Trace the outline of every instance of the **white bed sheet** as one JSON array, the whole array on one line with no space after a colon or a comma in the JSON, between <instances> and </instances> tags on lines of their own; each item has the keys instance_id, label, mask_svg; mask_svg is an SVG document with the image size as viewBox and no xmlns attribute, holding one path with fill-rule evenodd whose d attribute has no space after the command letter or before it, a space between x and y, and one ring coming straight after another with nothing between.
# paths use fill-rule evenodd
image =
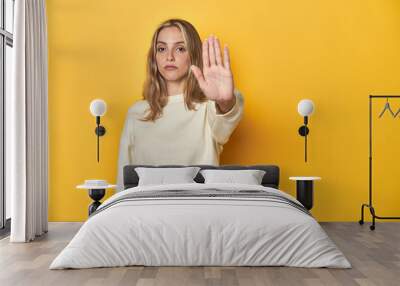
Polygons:
<instances>
[{"instance_id":1,"label":"white bed sheet","mask_svg":"<svg viewBox=\"0 0 400 286\"><path fill-rule=\"evenodd\" d=\"M136 265L155 266L277 266L351 268L350 263L332 241L314 218L291 206L261 199L229 198L189 198L159 198L143 200L124 201L110 206L87 220L71 241L52 262L49 269L106 267ZM134 187L115 194L104 202L99 209L104 207L116 200L135 192L171 190L203 190L208 188L222 190L262 190L280 194L297 202L292 196L272 188L252 185L226 184L205 184L192 183L182 184Z\"/></svg>"}]
</instances>

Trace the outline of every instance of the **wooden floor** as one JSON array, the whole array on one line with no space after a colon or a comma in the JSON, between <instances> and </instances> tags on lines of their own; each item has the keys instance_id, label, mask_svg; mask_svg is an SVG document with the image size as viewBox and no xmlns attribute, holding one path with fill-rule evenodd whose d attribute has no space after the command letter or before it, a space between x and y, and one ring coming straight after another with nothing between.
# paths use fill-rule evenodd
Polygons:
<instances>
[{"instance_id":1,"label":"wooden floor","mask_svg":"<svg viewBox=\"0 0 400 286\"><path fill-rule=\"evenodd\" d=\"M280 267L128 267L75 270L48 270L49 265L55 257L66 245L80 227L82 223L49 223L49 234L31 243L9 243L9 237L0 241L0 286L35 285L69 286L82 285L138 285L142 286L159 285L175 286L184 285L225 285L229 286L240 285L335 285L400 285L400 223L384 223L378 224L374 232L369 230L368 225L361 226L356 223L325 223L321 224L328 234L343 252L352 264L353 268L348 270L338 269L315 269Z\"/></svg>"}]
</instances>

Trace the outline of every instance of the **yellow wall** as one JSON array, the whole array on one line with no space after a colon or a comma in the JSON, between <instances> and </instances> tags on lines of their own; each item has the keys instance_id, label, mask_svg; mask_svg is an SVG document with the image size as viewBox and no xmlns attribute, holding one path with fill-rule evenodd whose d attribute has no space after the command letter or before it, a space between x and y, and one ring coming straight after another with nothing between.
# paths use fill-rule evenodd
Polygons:
<instances>
[{"instance_id":1,"label":"yellow wall","mask_svg":"<svg viewBox=\"0 0 400 286\"><path fill-rule=\"evenodd\" d=\"M171 17L181 17L191 22L198 30L202 39L212 33L229 45L235 82L245 97L245 116L226 147L221 159L222 164L278 164L281 168L281 189L294 194L295 184L287 177L299 175L319 175L324 179L316 183L313 214L319 221L354 221L359 219L359 204L367 201L368 181L368 94L400 94L400 0L338 0L334 1L294 0L279 0L239 1L227 0L179 1L175 0L163 1L98 0L94 1L58 0L47 1L49 54L50 189L49 198L49 220L54 221L81 221L86 219L89 200L86 191L74 189L76 185L90 178L103 178L115 183L119 138L128 107L140 98L145 74L145 58L153 32L160 22ZM400 215L399 149L400 119L386 119L375 119L376 125L374 186L378 215ZM310 120L309 162L305 164L303 156L304 140L296 133L303 120L297 113L297 102L305 97L315 101L316 109ZM89 114L89 102L95 98L103 98L108 104L108 111L102 121L108 132L101 140L101 163L96 162L95 119ZM383 106L383 102L376 102L376 115ZM400 100L391 103L396 111L400 106Z\"/></svg>"}]
</instances>

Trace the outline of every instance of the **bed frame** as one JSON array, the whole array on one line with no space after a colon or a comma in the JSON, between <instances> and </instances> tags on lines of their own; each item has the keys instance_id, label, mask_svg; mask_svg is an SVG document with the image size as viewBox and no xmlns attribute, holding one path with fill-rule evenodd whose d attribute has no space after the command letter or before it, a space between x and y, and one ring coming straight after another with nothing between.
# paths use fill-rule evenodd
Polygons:
<instances>
[{"instance_id":1,"label":"bed frame","mask_svg":"<svg viewBox=\"0 0 400 286\"><path fill-rule=\"evenodd\" d=\"M174 167L185 167L194 166L199 167L202 169L212 169L235 170L239 170L254 169L267 171L262 180L262 185L268 187L279 189L279 167L275 165L251 165L247 166L241 165L222 165L218 166L210 165L156 165L126 165L123 170L124 189L135 187L138 185L139 177L134 169L137 167L155 167L159 168ZM204 179L202 175L198 173L194 180L198 183L204 183Z\"/></svg>"}]
</instances>

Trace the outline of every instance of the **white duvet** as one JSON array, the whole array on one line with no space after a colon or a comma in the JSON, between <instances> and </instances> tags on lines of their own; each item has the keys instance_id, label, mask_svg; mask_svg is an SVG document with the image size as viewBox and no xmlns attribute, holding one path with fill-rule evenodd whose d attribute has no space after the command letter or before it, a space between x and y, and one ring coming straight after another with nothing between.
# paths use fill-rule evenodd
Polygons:
<instances>
[{"instance_id":1,"label":"white duvet","mask_svg":"<svg viewBox=\"0 0 400 286\"><path fill-rule=\"evenodd\" d=\"M273 188L253 185L225 184L181 184L134 187L115 194L104 202L99 208L99 212L88 219L70 242L52 262L49 269L105 267L137 265L156 266L268 266L320 267L348 268L352 266L313 217L290 205L256 198L214 197L191 197L157 198L123 201L112 204L117 200L137 192L175 190L196 190L201 191L210 188L222 191L245 190L261 190L284 196L298 203L293 197Z\"/></svg>"}]
</instances>

